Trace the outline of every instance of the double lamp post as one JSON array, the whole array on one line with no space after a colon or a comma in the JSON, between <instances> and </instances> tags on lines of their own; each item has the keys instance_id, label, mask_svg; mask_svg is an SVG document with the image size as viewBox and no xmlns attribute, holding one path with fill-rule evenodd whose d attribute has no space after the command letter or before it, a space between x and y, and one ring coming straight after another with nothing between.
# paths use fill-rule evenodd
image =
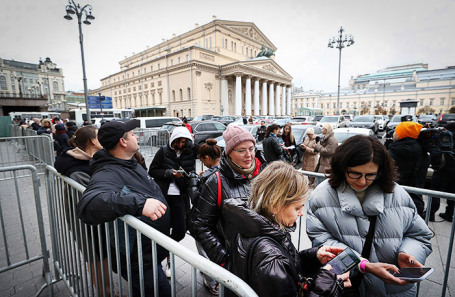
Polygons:
<instances>
[{"instance_id":1,"label":"double lamp post","mask_svg":"<svg viewBox=\"0 0 455 297\"><path fill-rule=\"evenodd\" d=\"M335 48L339 49L339 59L338 80L338 84L337 103L337 115L340 115L340 82L341 60L341 52L344 47L348 47L354 44L354 39L352 35L343 35L344 30L341 26L338 32L340 34L328 40L328 47L331 48Z\"/></svg>"},{"instance_id":2,"label":"double lamp post","mask_svg":"<svg viewBox=\"0 0 455 297\"><path fill-rule=\"evenodd\" d=\"M81 51L82 67L83 73L84 93L86 109L87 122L90 124L91 122L91 117L88 102L88 96L87 81L86 76L84 55L83 42L82 26L81 17L85 16L84 24L90 25L92 20L96 19L92 14L92 7L88 4L82 7L78 4L77 4L72 0L68 0L69 4L66 7L66 12L67 14L63 17L67 20L71 20L74 18L70 15L76 15L78 20L79 34L79 39Z\"/></svg>"}]
</instances>

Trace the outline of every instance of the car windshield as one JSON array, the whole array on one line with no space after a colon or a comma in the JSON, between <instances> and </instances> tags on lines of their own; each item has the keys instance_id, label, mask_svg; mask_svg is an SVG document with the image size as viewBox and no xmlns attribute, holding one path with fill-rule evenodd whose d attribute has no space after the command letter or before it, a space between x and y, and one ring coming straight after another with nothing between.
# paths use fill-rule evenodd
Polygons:
<instances>
[{"instance_id":1,"label":"car windshield","mask_svg":"<svg viewBox=\"0 0 455 297\"><path fill-rule=\"evenodd\" d=\"M434 119L434 116L432 115L422 115L418 118L422 120L423 119Z\"/></svg>"},{"instance_id":2,"label":"car windshield","mask_svg":"<svg viewBox=\"0 0 455 297\"><path fill-rule=\"evenodd\" d=\"M356 116L353 120L353 122L373 122L373 116Z\"/></svg>"},{"instance_id":3,"label":"car windshield","mask_svg":"<svg viewBox=\"0 0 455 297\"><path fill-rule=\"evenodd\" d=\"M391 121L392 122L401 122L401 117L403 116L399 115L395 115L395 117L394 115Z\"/></svg>"},{"instance_id":4,"label":"car windshield","mask_svg":"<svg viewBox=\"0 0 455 297\"><path fill-rule=\"evenodd\" d=\"M322 122L336 122L338 121L338 117L326 117L328 116L324 117L319 121Z\"/></svg>"}]
</instances>

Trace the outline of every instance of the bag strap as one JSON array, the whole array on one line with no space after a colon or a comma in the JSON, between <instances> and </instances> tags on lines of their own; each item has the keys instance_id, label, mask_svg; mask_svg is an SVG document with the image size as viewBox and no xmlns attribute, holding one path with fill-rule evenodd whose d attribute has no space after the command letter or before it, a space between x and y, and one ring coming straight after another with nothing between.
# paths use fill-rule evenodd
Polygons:
<instances>
[{"instance_id":1,"label":"bag strap","mask_svg":"<svg viewBox=\"0 0 455 297\"><path fill-rule=\"evenodd\" d=\"M219 171L216 172L218 193L217 200L218 209L221 209L221 195L222 197L221 188L221 180Z\"/></svg>"},{"instance_id":2,"label":"bag strap","mask_svg":"<svg viewBox=\"0 0 455 297\"><path fill-rule=\"evenodd\" d=\"M364 258L369 258L371 251L372 244L373 242L375 227L377 216L368 216L368 220L370 221L370 224L368 232L366 236L366 240L364 245L363 248L361 255Z\"/></svg>"}]
</instances>

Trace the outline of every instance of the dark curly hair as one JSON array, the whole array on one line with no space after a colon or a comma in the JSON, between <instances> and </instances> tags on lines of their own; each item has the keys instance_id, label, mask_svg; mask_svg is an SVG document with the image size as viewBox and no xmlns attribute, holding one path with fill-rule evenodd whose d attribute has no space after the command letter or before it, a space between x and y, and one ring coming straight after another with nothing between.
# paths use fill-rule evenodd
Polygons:
<instances>
[{"instance_id":1,"label":"dark curly hair","mask_svg":"<svg viewBox=\"0 0 455 297\"><path fill-rule=\"evenodd\" d=\"M388 153L384 145L377 139L371 137L360 135L356 135L346 140L342 145L338 146L331 160L331 168L329 178L329 183L334 189L346 181L345 174L348 167L353 167L363 165L370 162L370 161L378 165L378 171L380 175L378 179L373 182L378 184L385 193L392 193L397 175L394 165L394 162Z\"/></svg>"}]
</instances>

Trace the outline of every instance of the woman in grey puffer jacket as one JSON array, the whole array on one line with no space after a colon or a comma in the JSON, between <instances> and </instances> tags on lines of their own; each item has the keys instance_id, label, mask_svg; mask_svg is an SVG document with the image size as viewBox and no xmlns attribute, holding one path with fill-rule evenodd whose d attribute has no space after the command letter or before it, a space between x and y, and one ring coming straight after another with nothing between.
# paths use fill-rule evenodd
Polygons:
<instances>
[{"instance_id":1,"label":"woman in grey puffer jacket","mask_svg":"<svg viewBox=\"0 0 455 297\"><path fill-rule=\"evenodd\" d=\"M369 218L377 217L370 252L356 270L351 270L351 279L364 274L358 290L361 296L416 296L416 285L395 277L390 273L398 271L398 267L421 267L432 250L430 241L432 233L418 214L411 198L403 188L394 182L396 175L394 170L393 161L379 140L359 135L350 138L337 149L332 159L329 179L320 184L310 196L307 221L307 233L312 241L313 246L326 245L348 247L361 254L370 225Z\"/></svg>"}]
</instances>

